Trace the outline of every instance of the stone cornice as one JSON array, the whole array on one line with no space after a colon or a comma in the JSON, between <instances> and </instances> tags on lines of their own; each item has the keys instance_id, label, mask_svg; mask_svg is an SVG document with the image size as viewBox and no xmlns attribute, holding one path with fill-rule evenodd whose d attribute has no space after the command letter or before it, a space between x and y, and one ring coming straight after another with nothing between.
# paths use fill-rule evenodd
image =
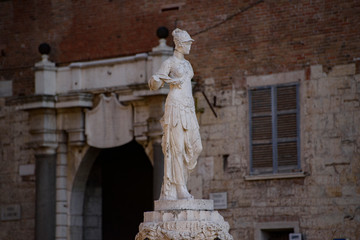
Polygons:
<instances>
[{"instance_id":1,"label":"stone cornice","mask_svg":"<svg viewBox=\"0 0 360 240\"><path fill-rule=\"evenodd\" d=\"M93 105L92 101L93 99L93 94L88 93L84 93L80 92L81 93L77 93L61 94L57 95L57 101L55 105L56 108L63 108L80 107L91 108Z\"/></svg>"},{"instance_id":2,"label":"stone cornice","mask_svg":"<svg viewBox=\"0 0 360 240\"><path fill-rule=\"evenodd\" d=\"M16 105L17 109L20 110L27 110L43 108L55 108L56 96L52 95L31 95L33 96L28 96L12 97L7 99L6 104L12 106Z\"/></svg>"}]
</instances>

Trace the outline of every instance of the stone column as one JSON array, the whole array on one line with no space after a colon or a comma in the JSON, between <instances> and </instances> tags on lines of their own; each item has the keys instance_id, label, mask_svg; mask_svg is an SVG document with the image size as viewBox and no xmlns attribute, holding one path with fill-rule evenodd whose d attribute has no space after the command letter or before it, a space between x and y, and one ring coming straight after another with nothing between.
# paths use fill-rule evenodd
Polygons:
<instances>
[{"instance_id":1,"label":"stone column","mask_svg":"<svg viewBox=\"0 0 360 240\"><path fill-rule=\"evenodd\" d=\"M68 231L68 221L67 208L68 204L67 191L67 146L81 146L85 144L84 127L84 108L92 106L92 94L76 94L78 95L57 96L57 97L46 95L32 96L24 99L26 103L20 107L29 111L31 139L30 144L36 153L36 240L66 240Z\"/></svg>"},{"instance_id":2,"label":"stone column","mask_svg":"<svg viewBox=\"0 0 360 240\"><path fill-rule=\"evenodd\" d=\"M26 103L20 107L29 111L29 121L31 137L29 144L35 150L36 166L36 205L35 228L35 232L36 240L51 240L55 238L55 209L56 187L56 160L57 156L56 151L57 147L56 132L56 112L54 109L55 98L53 96L44 95L34 96L23 99Z\"/></svg>"},{"instance_id":3,"label":"stone column","mask_svg":"<svg viewBox=\"0 0 360 240\"><path fill-rule=\"evenodd\" d=\"M56 65L48 60L48 55L50 52L50 46L46 44L41 44L38 49L42 55L42 61L35 64L35 96L32 96L24 98L20 109L24 109L29 111L30 132L32 136L30 144L35 151L36 165L36 207L35 232L36 240L51 240L55 239L56 214L56 163L57 159L56 118L55 104L56 100L55 94L56 92Z\"/></svg>"},{"instance_id":4,"label":"stone column","mask_svg":"<svg viewBox=\"0 0 360 240\"><path fill-rule=\"evenodd\" d=\"M50 108L42 108L38 109L30 110L30 130L32 137L30 144L34 146L36 162L36 218L35 222L36 226L36 240L49 240L55 238L55 209L56 187L56 162L57 156L56 151L57 147L56 136L56 126L55 111Z\"/></svg>"},{"instance_id":5,"label":"stone column","mask_svg":"<svg viewBox=\"0 0 360 240\"><path fill-rule=\"evenodd\" d=\"M55 238L55 185L56 163L56 152L49 154L35 154L36 160L36 211L35 230L36 240L51 240Z\"/></svg>"},{"instance_id":6,"label":"stone column","mask_svg":"<svg viewBox=\"0 0 360 240\"><path fill-rule=\"evenodd\" d=\"M66 135L64 132L60 132L58 135L59 142L57 151L56 172L56 234L55 236L56 240L67 240L67 211L68 207L67 194L67 146Z\"/></svg>"},{"instance_id":7,"label":"stone column","mask_svg":"<svg viewBox=\"0 0 360 240\"><path fill-rule=\"evenodd\" d=\"M68 175L68 149L72 147L81 147L85 145L85 118L84 109L92 107L92 94L82 93L78 93L74 94L66 94L58 95L56 105L57 109L57 139L58 143L57 154L56 179L56 236L56 240L68 240L69 224L69 209L70 199L68 199L68 191L67 187Z\"/></svg>"},{"instance_id":8,"label":"stone column","mask_svg":"<svg viewBox=\"0 0 360 240\"><path fill-rule=\"evenodd\" d=\"M35 151L36 165L36 201L35 232L36 240L51 240L55 238L55 224L56 180L56 162L57 156L56 151L58 146L56 136L56 123L55 98L54 96L44 95L37 95L19 99L22 103L20 109L25 109L29 111L29 122L31 137L29 144Z\"/></svg>"}]
</instances>

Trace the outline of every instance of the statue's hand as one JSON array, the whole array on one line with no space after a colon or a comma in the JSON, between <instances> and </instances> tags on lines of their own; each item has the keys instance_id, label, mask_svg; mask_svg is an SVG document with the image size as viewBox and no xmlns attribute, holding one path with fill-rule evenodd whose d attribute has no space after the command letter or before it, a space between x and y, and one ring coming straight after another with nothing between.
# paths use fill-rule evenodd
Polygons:
<instances>
[{"instance_id":1,"label":"statue's hand","mask_svg":"<svg viewBox=\"0 0 360 240\"><path fill-rule=\"evenodd\" d=\"M171 79L170 77L170 80L165 80L165 82L171 85L177 85L180 89L182 84L183 84L183 80L180 78L175 78Z\"/></svg>"},{"instance_id":2,"label":"statue's hand","mask_svg":"<svg viewBox=\"0 0 360 240\"><path fill-rule=\"evenodd\" d=\"M155 76L160 80L167 82L168 81L172 79L167 75L163 74L162 74L156 74Z\"/></svg>"},{"instance_id":3,"label":"statue's hand","mask_svg":"<svg viewBox=\"0 0 360 240\"><path fill-rule=\"evenodd\" d=\"M151 90L157 90L163 86L164 85L164 81L156 75L154 75L150 78L149 82L149 86Z\"/></svg>"}]
</instances>

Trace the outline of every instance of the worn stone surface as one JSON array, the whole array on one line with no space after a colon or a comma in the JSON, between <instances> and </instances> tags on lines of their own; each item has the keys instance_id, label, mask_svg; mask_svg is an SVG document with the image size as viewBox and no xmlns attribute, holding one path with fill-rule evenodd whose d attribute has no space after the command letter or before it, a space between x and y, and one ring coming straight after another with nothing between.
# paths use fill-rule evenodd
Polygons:
<instances>
[{"instance_id":1,"label":"worn stone surface","mask_svg":"<svg viewBox=\"0 0 360 240\"><path fill-rule=\"evenodd\" d=\"M213 202L212 200L196 199L191 200L185 199L181 200L159 200L154 202L155 208L154 206L155 211L174 210L207 210L209 211L214 210Z\"/></svg>"},{"instance_id":2,"label":"worn stone surface","mask_svg":"<svg viewBox=\"0 0 360 240\"><path fill-rule=\"evenodd\" d=\"M234 238L228 233L229 229L229 225L217 211L213 211L213 200L177 200L172 202L173 209L162 210L158 207L165 204L164 202L155 202L155 208L159 209L152 212L144 212L144 222L140 224L138 233L135 239L138 240L151 239L167 239L192 240L215 239L217 238L225 240L231 240Z\"/></svg>"},{"instance_id":3,"label":"worn stone surface","mask_svg":"<svg viewBox=\"0 0 360 240\"><path fill-rule=\"evenodd\" d=\"M306 178L251 181L242 179L249 172L247 96L235 94L233 105L214 109L221 116L217 119L212 113L204 98L200 93L196 95L199 108L204 108L205 112L200 115L200 124L204 147L204 152L200 157L197 174L203 178L204 197L213 192L228 192L228 209L220 211L231 227L231 234L236 238L253 239L255 232L252 223L261 222L279 222L295 221L299 222L299 230L307 239L332 238L340 235L351 238L360 236L360 231L355 227L359 222L359 215L356 202L360 200L359 188L355 184L359 179L360 167L358 150L360 133L358 125L360 109L357 104L359 99L358 83L359 75L348 75L354 65L334 68L339 73L331 75L322 71L323 66L311 66L311 78L300 82L301 126L301 165ZM234 112L234 106L237 102L241 103ZM234 120L227 116L236 115ZM330 232L321 229L333 229ZM226 94L233 95L232 91ZM236 148L230 147L235 144Z\"/></svg>"},{"instance_id":4,"label":"worn stone surface","mask_svg":"<svg viewBox=\"0 0 360 240\"><path fill-rule=\"evenodd\" d=\"M33 152L26 143L29 138L28 117L27 112L17 111L12 107L5 106L4 102L0 100L0 207L7 205L19 204L21 209L21 217L19 220L7 221L0 221L0 239L10 239L19 240L27 236L28 239L34 239L35 223L35 176L32 171L27 171L27 174L21 176L19 172L23 173L21 166L35 165L35 158Z\"/></svg>"},{"instance_id":5,"label":"worn stone surface","mask_svg":"<svg viewBox=\"0 0 360 240\"><path fill-rule=\"evenodd\" d=\"M99 148L109 148L123 145L131 141L133 137L133 127L132 110L131 106L125 106L118 102L116 95L112 93L111 97L106 97L105 95L101 95L99 104L95 108L90 111L86 112L86 119L85 130L87 137L87 143L91 146Z\"/></svg>"}]
</instances>

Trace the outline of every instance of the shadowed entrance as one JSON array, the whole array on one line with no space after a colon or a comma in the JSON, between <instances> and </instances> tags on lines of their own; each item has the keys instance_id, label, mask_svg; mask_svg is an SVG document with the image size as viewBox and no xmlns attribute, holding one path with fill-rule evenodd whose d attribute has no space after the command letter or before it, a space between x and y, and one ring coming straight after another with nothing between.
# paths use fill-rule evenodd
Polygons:
<instances>
[{"instance_id":1,"label":"shadowed entrance","mask_svg":"<svg viewBox=\"0 0 360 240\"><path fill-rule=\"evenodd\" d=\"M95 202L102 204L102 240L123 239L134 239L138 231L138 227L143 219L143 212L152 210L153 206L153 169L151 164L141 145L139 145L135 140L120 147L106 149L102 149L95 162L90 173L87 184L84 205L84 220L85 224L84 233L85 238L91 234L92 229L86 226L86 222L91 219L86 217L96 210L96 208L86 207ZM97 195L100 191L90 191L96 186L101 187L101 201L96 201Z\"/></svg>"}]
</instances>

